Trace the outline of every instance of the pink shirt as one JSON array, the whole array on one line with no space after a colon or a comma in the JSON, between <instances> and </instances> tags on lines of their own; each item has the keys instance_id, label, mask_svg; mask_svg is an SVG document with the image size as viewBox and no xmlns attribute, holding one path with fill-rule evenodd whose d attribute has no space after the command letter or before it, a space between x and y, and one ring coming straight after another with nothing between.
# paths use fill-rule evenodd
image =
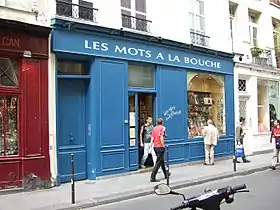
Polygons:
<instances>
[{"instance_id":1,"label":"pink shirt","mask_svg":"<svg viewBox=\"0 0 280 210\"><path fill-rule=\"evenodd\" d=\"M160 141L161 136L165 137L165 127L161 125L157 125L157 126L153 128L152 133L153 140L154 146L155 147L164 147L164 146L161 141L161 139Z\"/></svg>"}]
</instances>

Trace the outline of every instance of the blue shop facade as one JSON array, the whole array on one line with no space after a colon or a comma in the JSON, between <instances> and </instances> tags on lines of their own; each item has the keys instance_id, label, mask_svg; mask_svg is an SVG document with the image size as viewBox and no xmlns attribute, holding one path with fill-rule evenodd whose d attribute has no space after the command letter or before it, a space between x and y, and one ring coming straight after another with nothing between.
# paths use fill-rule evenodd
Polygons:
<instances>
[{"instance_id":1,"label":"blue shop facade","mask_svg":"<svg viewBox=\"0 0 280 210\"><path fill-rule=\"evenodd\" d=\"M212 118L220 133L220 138L215 151L216 156L228 156L232 154L234 138L234 108L233 55L226 53L179 43L164 39L96 26L91 26L78 23L73 24L65 20L53 19L52 51L55 55L56 61L57 141L58 182L68 182L70 178L70 155L74 153L75 163L75 175L77 180L88 179L95 179L100 176L139 170L139 133L140 127L148 116L152 116L154 120L159 117L163 117L168 137L165 142L169 145L170 163L179 163L204 159L204 146L200 131L207 120Z\"/></svg>"}]
</instances>

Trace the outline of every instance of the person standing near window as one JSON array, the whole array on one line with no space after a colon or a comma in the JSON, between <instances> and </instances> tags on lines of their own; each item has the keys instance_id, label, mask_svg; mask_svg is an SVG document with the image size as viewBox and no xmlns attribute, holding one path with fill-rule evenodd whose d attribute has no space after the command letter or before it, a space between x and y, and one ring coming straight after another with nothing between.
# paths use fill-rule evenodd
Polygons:
<instances>
[{"instance_id":1,"label":"person standing near window","mask_svg":"<svg viewBox=\"0 0 280 210\"><path fill-rule=\"evenodd\" d=\"M150 182L156 182L156 176L160 167L162 168L162 171L166 179L167 177L167 172L165 167L164 160L165 145L164 141L166 137L166 129L163 125L163 120L162 118L158 118L157 121L157 126L153 128L152 134L151 145L151 150L153 147L157 157L156 163L151 174ZM170 177L170 172L169 175Z\"/></svg>"},{"instance_id":2,"label":"person standing near window","mask_svg":"<svg viewBox=\"0 0 280 210\"><path fill-rule=\"evenodd\" d=\"M154 150L150 150L151 146L151 139L153 126L152 123L152 116L151 118L150 116L146 118L146 122L145 124L141 126L140 135L140 146L144 148L144 152L143 156L141 160L140 166L141 168L145 168L145 163L150 151L153 159L153 162L154 166L156 162L156 158L157 158Z\"/></svg>"},{"instance_id":3,"label":"person standing near window","mask_svg":"<svg viewBox=\"0 0 280 210\"><path fill-rule=\"evenodd\" d=\"M204 137L205 155L205 160L204 165L214 165L214 147L215 145L216 147L219 136L217 128L213 125L213 121L209 119L207 122L207 126L204 127L202 131L202 136Z\"/></svg>"},{"instance_id":4,"label":"person standing near window","mask_svg":"<svg viewBox=\"0 0 280 210\"><path fill-rule=\"evenodd\" d=\"M272 131L272 141L276 142L275 143L274 150L274 154L272 158L272 165L269 167L273 170L277 169L276 168L277 160L279 156L280 146L280 120L277 120L277 124L276 125Z\"/></svg>"},{"instance_id":5,"label":"person standing near window","mask_svg":"<svg viewBox=\"0 0 280 210\"><path fill-rule=\"evenodd\" d=\"M242 145L244 149L244 145L243 143L245 135L244 130L243 132L243 127L245 123L245 119L244 117L240 117L239 122L236 127L236 142L238 145ZM249 163L250 161L246 158L245 153L244 151L244 153L242 159L244 163ZM235 163L241 163L237 160L237 156L236 158L235 156L233 161L237 162Z\"/></svg>"}]
</instances>

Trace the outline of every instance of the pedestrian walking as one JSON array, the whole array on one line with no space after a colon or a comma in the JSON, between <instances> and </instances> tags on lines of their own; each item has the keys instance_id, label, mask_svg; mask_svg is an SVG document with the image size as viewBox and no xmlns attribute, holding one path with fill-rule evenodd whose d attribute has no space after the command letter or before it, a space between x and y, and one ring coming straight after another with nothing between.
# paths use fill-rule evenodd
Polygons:
<instances>
[{"instance_id":1,"label":"pedestrian walking","mask_svg":"<svg viewBox=\"0 0 280 210\"><path fill-rule=\"evenodd\" d=\"M141 160L140 167L142 168L146 168L144 164L145 164L147 158L151 151L151 153L153 161L153 165L155 165L157 157L154 150L152 149L151 148L151 139L153 127L152 122L153 121L152 117L148 116L146 119L146 123L145 124L141 126L140 133L140 146L144 148L144 153Z\"/></svg>"},{"instance_id":2,"label":"pedestrian walking","mask_svg":"<svg viewBox=\"0 0 280 210\"><path fill-rule=\"evenodd\" d=\"M210 118L207 122L207 126L204 127L202 131L202 135L204 138L205 157L205 160L204 165L214 165L214 148L217 144L219 136L218 131L218 130L213 124L213 122Z\"/></svg>"},{"instance_id":3,"label":"pedestrian walking","mask_svg":"<svg viewBox=\"0 0 280 210\"><path fill-rule=\"evenodd\" d=\"M272 129L272 141L270 142L275 143L274 150L274 154L272 158L272 165L269 167L273 170L277 169L276 168L277 160L279 158L280 144L280 120L277 120L276 126Z\"/></svg>"},{"instance_id":4,"label":"pedestrian walking","mask_svg":"<svg viewBox=\"0 0 280 210\"><path fill-rule=\"evenodd\" d=\"M167 173L164 162L165 143L164 141L166 137L166 129L164 125L163 127L163 120L162 118L158 118L157 121L157 126L154 127L152 133L151 149L153 148L156 154L157 158L156 163L151 174L150 181L152 182L156 182L159 180L156 180L156 176L160 167L161 167L163 173L166 179L167 177ZM170 177L170 172L169 175Z\"/></svg>"},{"instance_id":5,"label":"pedestrian walking","mask_svg":"<svg viewBox=\"0 0 280 210\"><path fill-rule=\"evenodd\" d=\"M242 145L242 146L244 150L244 140L245 134L243 128L246 119L244 117L240 117L239 122L236 127L236 141L237 145ZM246 158L245 151L245 149L243 155L242 159L244 163L249 163L250 161ZM237 162L235 163L241 163L237 160L237 156L236 158L235 156L233 161Z\"/></svg>"}]
</instances>

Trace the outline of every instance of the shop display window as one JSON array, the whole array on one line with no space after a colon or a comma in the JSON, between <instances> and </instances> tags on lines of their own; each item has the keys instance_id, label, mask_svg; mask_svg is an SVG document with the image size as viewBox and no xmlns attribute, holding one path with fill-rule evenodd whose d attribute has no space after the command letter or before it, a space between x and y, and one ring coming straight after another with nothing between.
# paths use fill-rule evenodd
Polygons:
<instances>
[{"instance_id":1,"label":"shop display window","mask_svg":"<svg viewBox=\"0 0 280 210\"><path fill-rule=\"evenodd\" d=\"M257 90L258 92L258 132L260 133L264 132L268 132L270 127L269 118L270 118L269 115L269 88L268 81L266 80L258 80Z\"/></svg>"},{"instance_id":2,"label":"shop display window","mask_svg":"<svg viewBox=\"0 0 280 210\"><path fill-rule=\"evenodd\" d=\"M18 120L19 94L20 90L18 88L18 62L10 58L0 57L0 157L14 155L18 155L19 151L18 150L18 125L19 121Z\"/></svg>"},{"instance_id":3,"label":"shop display window","mask_svg":"<svg viewBox=\"0 0 280 210\"><path fill-rule=\"evenodd\" d=\"M212 119L216 127L218 128L220 135L225 135L226 133L224 99L224 78L218 76L207 74L188 73L188 133L189 137L198 137L202 135L203 127L207 124L207 120Z\"/></svg>"},{"instance_id":4,"label":"shop display window","mask_svg":"<svg viewBox=\"0 0 280 210\"><path fill-rule=\"evenodd\" d=\"M275 81L269 81L269 113L270 121L269 119L270 125L270 131L274 125L273 125L275 120L280 118L279 111L280 109L279 104L280 106L279 99L280 101L279 94L279 82Z\"/></svg>"},{"instance_id":5,"label":"shop display window","mask_svg":"<svg viewBox=\"0 0 280 210\"><path fill-rule=\"evenodd\" d=\"M151 88L153 88L155 87L154 74L154 66L146 65L139 65L129 64L128 67L128 83L129 87Z\"/></svg>"}]
</instances>

